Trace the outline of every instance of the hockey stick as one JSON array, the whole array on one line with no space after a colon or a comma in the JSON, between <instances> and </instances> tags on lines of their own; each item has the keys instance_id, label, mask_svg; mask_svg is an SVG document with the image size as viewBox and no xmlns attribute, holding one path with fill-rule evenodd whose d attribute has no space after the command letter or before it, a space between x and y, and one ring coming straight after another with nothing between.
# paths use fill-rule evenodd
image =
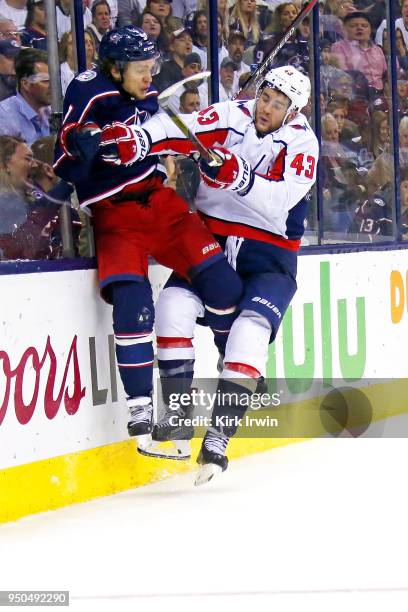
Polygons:
<instances>
[{"instance_id":1,"label":"hockey stick","mask_svg":"<svg viewBox=\"0 0 408 612\"><path fill-rule=\"evenodd\" d=\"M173 110L169 104L169 101L172 95L183 85L189 82L192 82L206 78L211 74L210 71L205 71L186 78L172 85L162 92L158 97L158 101L161 108L181 131L187 139L188 139L196 146L200 156L209 161L211 166L217 166L221 165L222 161L218 156L204 146L197 137L184 122L180 116Z\"/></svg>"},{"instance_id":2,"label":"hockey stick","mask_svg":"<svg viewBox=\"0 0 408 612\"><path fill-rule=\"evenodd\" d=\"M240 98L245 91L258 84L258 83L265 75L269 70L276 56L288 40L305 17L309 14L316 4L318 0L310 0L303 8L286 31L282 35L271 51L263 61L249 77L243 85L233 97L234 100Z\"/></svg>"}]
</instances>

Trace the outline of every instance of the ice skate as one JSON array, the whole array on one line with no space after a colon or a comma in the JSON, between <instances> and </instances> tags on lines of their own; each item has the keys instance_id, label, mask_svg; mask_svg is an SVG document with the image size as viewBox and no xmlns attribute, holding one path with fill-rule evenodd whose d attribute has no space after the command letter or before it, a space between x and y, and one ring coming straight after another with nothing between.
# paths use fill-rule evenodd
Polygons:
<instances>
[{"instance_id":1,"label":"ice skate","mask_svg":"<svg viewBox=\"0 0 408 612\"><path fill-rule=\"evenodd\" d=\"M215 476L220 474L228 468L228 459L225 454L225 452L229 439L228 437L214 429L211 429L206 433L197 461L201 466L196 477L195 484L197 486L207 483Z\"/></svg>"},{"instance_id":2,"label":"ice skate","mask_svg":"<svg viewBox=\"0 0 408 612\"><path fill-rule=\"evenodd\" d=\"M154 444L151 435L153 427L152 418L153 420L153 407L151 402L144 404L140 404L140 398L131 398L127 400L129 415L129 420L127 426L129 436L135 438L138 452L142 454L150 454L146 451L150 448L153 448Z\"/></svg>"},{"instance_id":3,"label":"ice skate","mask_svg":"<svg viewBox=\"0 0 408 612\"><path fill-rule=\"evenodd\" d=\"M186 424L185 419L192 417L192 412L189 408L177 410L173 410L168 408L153 428L152 437L153 441L157 443L166 442L171 442L173 446L153 453L159 457L181 460L186 460L191 458L191 453L189 441L194 435L194 428L190 424Z\"/></svg>"}]
</instances>

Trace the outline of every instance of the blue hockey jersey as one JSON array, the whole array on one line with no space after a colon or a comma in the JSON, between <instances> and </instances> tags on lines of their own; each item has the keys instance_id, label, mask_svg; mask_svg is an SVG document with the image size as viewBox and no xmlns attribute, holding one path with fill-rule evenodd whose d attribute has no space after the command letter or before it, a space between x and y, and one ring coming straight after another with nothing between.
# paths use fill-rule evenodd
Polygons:
<instances>
[{"instance_id":1,"label":"blue hockey jersey","mask_svg":"<svg viewBox=\"0 0 408 612\"><path fill-rule=\"evenodd\" d=\"M116 121L133 125L140 125L158 111L157 92L152 85L145 99L141 101L137 100L118 88L116 84L99 70L89 70L78 75L68 86L64 102L63 124L75 122L84 123L91 122L96 124L101 128ZM149 176L160 175L164 180L166 176L165 168L160 164L158 156L149 156L144 160L128 166L115 166L105 163L98 155L92 162L87 164L82 161L69 157L64 152L59 139L57 141L54 167L55 173L65 180L75 185L81 207L87 206L121 191L127 185L139 182Z\"/></svg>"}]
</instances>

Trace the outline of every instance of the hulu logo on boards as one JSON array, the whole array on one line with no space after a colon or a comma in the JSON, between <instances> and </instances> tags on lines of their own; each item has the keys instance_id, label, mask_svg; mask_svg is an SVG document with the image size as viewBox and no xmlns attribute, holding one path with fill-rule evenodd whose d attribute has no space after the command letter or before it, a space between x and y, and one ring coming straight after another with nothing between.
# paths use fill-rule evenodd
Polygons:
<instances>
[{"instance_id":1,"label":"hulu logo on boards","mask_svg":"<svg viewBox=\"0 0 408 612\"><path fill-rule=\"evenodd\" d=\"M357 346L357 351L353 354L349 353L350 334L347 316L347 298L337 300L337 307L333 308L331 294L330 262L325 261L320 263L320 289L319 302L303 304L304 325L303 338L294 338L292 306L289 307L282 322L283 365L283 372L288 388L294 392L305 392L310 386L317 370L326 385L331 385L333 377L333 336L337 333L338 343L338 354L341 378L349 382L359 380L364 374L366 363L366 330L365 297L355 297L355 308L357 341L353 344ZM270 346L267 373L267 379L277 379L277 357L274 343ZM294 353L294 343L304 342L304 363L295 364ZM319 338L316 328L317 317L320 317L320 323L321 333ZM296 379L292 386L289 379ZM337 327L336 319L332 314L337 313ZM299 387L299 380L303 383Z\"/></svg>"}]
</instances>

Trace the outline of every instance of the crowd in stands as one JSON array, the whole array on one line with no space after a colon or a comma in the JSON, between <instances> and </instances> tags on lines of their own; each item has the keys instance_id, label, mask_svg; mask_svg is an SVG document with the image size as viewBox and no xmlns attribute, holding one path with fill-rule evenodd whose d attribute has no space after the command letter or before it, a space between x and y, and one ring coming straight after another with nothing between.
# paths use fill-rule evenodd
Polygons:
<instances>
[{"instance_id":1,"label":"crowd in stands","mask_svg":"<svg viewBox=\"0 0 408 612\"><path fill-rule=\"evenodd\" d=\"M324 232L334 240L377 240L395 236L394 185L394 165L391 132L390 58L386 14L386 0L319 0L320 90L321 137L320 186L323 194ZM47 21L44 0L0 0L0 259L56 257L61 255L61 235L58 229L58 207L61 201L74 200L69 185L59 186L57 179L51 176L51 154L53 138L50 127L50 104L51 96L47 50ZM83 13L87 70L97 67L100 39L111 28L131 24L139 26L157 42L161 55L161 71L153 80L159 92L184 78L208 69L207 47L209 32L206 0L83 0ZM302 0L218 0L218 52L221 101L232 99L253 70L265 57L302 8ZM400 0L396 23L396 59L401 180L401 232L408 238L408 31L408 0ZM69 0L56 0L56 10L62 94L76 73ZM308 74L311 51L311 20L307 16L276 58L274 66L290 64ZM171 100L176 112L190 113L208 105L208 83L197 81L180 89ZM197 179L191 159L168 160L169 181L192 202ZM33 212L39 229L37 244L30 249L21 237L24 230L34 237ZM73 210L72 223L77 234L79 218ZM39 149L49 151L48 159L39 158ZM312 115L310 103L304 111L309 119ZM10 235L15 237L15 249L11 248ZM11 222L13 205L16 210L15 220ZM51 182L43 180L44 171Z\"/></svg>"}]
</instances>

